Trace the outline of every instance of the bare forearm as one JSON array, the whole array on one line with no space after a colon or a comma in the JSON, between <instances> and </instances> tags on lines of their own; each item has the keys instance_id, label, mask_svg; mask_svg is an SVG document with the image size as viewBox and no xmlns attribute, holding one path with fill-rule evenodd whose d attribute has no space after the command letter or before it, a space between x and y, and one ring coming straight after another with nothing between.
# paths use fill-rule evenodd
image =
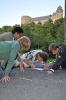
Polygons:
<instances>
[{"instance_id":1,"label":"bare forearm","mask_svg":"<svg viewBox=\"0 0 66 100\"><path fill-rule=\"evenodd\" d=\"M32 67L30 68L34 68L37 67L26 59L24 59L24 62L30 66Z\"/></svg>"},{"instance_id":2,"label":"bare forearm","mask_svg":"<svg viewBox=\"0 0 66 100\"><path fill-rule=\"evenodd\" d=\"M24 59L24 62L30 66L31 66L32 63L30 62L26 59Z\"/></svg>"}]
</instances>

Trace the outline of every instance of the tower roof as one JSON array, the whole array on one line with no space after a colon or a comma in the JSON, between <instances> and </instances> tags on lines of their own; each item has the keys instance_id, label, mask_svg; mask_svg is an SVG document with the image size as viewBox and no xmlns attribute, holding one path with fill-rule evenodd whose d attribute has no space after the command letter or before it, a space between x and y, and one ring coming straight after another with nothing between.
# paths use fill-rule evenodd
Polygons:
<instances>
[{"instance_id":1,"label":"tower roof","mask_svg":"<svg viewBox=\"0 0 66 100\"><path fill-rule=\"evenodd\" d=\"M59 10L63 10L61 6L60 6L56 9Z\"/></svg>"}]
</instances>

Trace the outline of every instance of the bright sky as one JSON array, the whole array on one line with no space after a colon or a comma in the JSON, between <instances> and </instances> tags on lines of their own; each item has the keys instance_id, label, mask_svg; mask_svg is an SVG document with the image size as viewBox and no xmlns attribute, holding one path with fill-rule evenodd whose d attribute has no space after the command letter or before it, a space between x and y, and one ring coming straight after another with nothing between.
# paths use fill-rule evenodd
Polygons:
<instances>
[{"instance_id":1,"label":"bright sky","mask_svg":"<svg viewBox=\"0 0 66 100\"><path fill-rule=\"evenodd\" d=\"M64 6L65 0L0 0L0 27L5 26L3 25L8 25L12 26L16 24L21 24L21 16L27 15L32 17L32 18L36 17L45 16L51 14L55 11L56 11L56 10L59 5L62 6L62 7L64 11Z\"/></svg>"}]
</instances>

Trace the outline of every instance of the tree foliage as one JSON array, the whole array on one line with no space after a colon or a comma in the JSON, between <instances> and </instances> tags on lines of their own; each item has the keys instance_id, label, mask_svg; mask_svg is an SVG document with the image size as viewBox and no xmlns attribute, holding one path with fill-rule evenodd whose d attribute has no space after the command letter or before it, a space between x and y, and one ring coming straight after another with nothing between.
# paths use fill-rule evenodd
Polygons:
<instances>
[{"instance_id":1,"label":"tree foliage","mask_svg":"<svg viewBox=\"0 0 66 100\"><path fill-rule=\"evenodd\" d=\"M23 28L24 32L23 36L24 35L25 35L29 37L31 41L31 45L30 50L35 49L42 49L44 51L48 52L48 48L49 44L54 42L58 44L60 44L64 43L64 18L61 18L59 19L54 22L50 19L43 24L43 25L39 22L40 23L36 24L33 22L26 24L22 24L21 27ZM21 26L16 24L13 26L4 26L1 28L0 29L0 34L3 34L5 32L12 31L12 29L16 26Z\"/></svg>"}]
</instances>

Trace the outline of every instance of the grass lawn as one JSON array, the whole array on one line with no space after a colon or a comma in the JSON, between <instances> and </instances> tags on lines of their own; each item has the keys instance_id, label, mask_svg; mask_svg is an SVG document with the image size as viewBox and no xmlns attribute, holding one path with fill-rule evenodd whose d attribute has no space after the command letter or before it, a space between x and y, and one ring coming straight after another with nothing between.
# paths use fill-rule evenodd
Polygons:
<instances>
[{"instance_id":1,"label":"grass lawn","mask_svg":"<svg viewBox=\"0 0 66 100\"><path fill-rule=\"evenodd\" d=\"M51 62L55 59L51 58L50 58L46 61L49 62Z\"/></svg>"}]
</instances>

